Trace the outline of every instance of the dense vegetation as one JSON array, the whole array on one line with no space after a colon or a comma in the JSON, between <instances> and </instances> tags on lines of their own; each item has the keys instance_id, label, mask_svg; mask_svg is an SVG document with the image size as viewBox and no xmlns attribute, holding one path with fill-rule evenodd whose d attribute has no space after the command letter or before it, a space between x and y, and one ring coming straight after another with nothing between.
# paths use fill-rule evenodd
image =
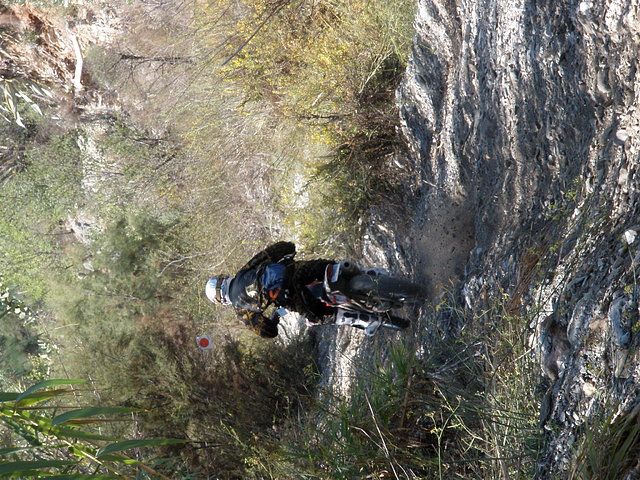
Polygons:
<instances>
[{"instance_id":1,"label":"dense vegetation","mask_svg":"<svg viewBox=\"0 0 640 480\"><path fill-rule=\"evenodd\" d=\"M0 122L2 181L0 211L0 268L3 274L1 371L3 390L24 391L29 384L48 378L89 378L93 395L83 395L82 404L119 405L137 411L137 435L152 437L167 435L188 440L164 454L178 454L181 461L170 463L174 475L189 478L283 478L307 471L322 476L331 474L321 462L289 460L280 443L305 431L314 413L316 373L312 343L305 337L267 343L254 339L227 313L203 302L202 282L215 271L233 270L268 242L282 238L297 239L302 254L357 253L359 231L369 205L395 190L384 169L389 155L396 149L394 91L409 53L413 2L224 2L166 3L159 12L136 5L129 7L129 35L108 46L95 45L86 51L86 67L91 89L120 99L105 115L79 114L54 96L40 102L42 116L31 98L13 94L6 98L7 121ZM2 41L38 43L37 32L4 32ZM195 349L195 336L205 332L217 338L214 352ZM131 426L110 422L113 435L127 435ZM17 424L9 429L24 442L33 437ZM27 81L11 83L14 92L27 92ZM37 460L41 454L29 449L26 454ZM68 8L55 15L75 15ZM55 393L41 401L54 402Z\"/></svg>"}]
</instances>

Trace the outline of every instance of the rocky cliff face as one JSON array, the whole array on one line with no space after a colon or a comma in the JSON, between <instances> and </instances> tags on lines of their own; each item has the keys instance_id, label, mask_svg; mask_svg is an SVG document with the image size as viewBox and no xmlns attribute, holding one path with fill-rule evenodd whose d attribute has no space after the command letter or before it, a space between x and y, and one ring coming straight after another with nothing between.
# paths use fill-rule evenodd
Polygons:
<instances>
[{"instance_id":1,"label":"rocky cliff face","mask_svg":"<svg viewBox=\"0 0 640 480\"><path fill-rule=\"evenodd\" d=\"M404 84L398 92L404 133L412 159L421 174L417 187L420 194L409 247L416 273L429 281L435 299L450 277L460 282L460 297L470 311L485 309L487 296L509 295L512 310L531 316L531 345L540 365L541 385L549 386L541 401L540 423L546 440L538 471L539 478L550 478L564 469L587 418L608 407L619 413L630 409L637 403L640 390L638 283L640 256L640 222L638 201L640 157L640 111L638 58L640 50L640 5L633 0L540 2L533 0L420 0L413 54Z\"/></svg>"}]
</instances>

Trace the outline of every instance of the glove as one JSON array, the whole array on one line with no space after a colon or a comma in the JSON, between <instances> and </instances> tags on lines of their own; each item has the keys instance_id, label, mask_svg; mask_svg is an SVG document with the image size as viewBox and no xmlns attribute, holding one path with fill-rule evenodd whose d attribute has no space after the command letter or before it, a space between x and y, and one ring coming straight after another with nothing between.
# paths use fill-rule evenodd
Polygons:
<instances>
[{"instance_id":1,"label":"glove","mask_svg":"<svg viewBox=\"0 0 640 480\"><path fill-rule=\"evenodd\" d=\"M273 311L270 316L269 320L269 324L272 325L278 325L281 317L287 314L288 312L285 308L281 307Z\"/></svg>"}]
</instances>

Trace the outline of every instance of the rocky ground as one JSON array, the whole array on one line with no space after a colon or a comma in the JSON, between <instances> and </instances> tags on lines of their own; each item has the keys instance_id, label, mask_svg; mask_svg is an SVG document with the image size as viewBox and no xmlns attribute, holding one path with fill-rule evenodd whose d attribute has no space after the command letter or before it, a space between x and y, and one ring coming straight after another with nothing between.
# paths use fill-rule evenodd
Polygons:
<instances>
[{"instance_id":1,"label":"rocky ground","mask_svg":"<svg viewBox=\"0 0 640 480\"><path fill-rule=\"evenodd\" d=\"M585 421L605 408L621 413L637 405L640 386L638 297L640 289L636 272L640 258L640 222L637 199L639 183L640 120L638 56L640 49L640 5L636 0L540 2L525 0L473 0L457 2L420 0L416 24L417 33L411 63L398 94L404 134L413 160L421 173L418 206L410 237L404 241L416 275L429 281L435 301L451 279L458 281L460 296L469 311L477 312L486 307L487 298L508 294L511 308L531 317L532 345L540 365L541 384L549 387L541 399L540 420L546 442L538 470L539 479L562 473Z\"/></svg>"},{"instance_id":2,"label":"rocky ground","mask_svg":"<svg viewBox=\"0 0 640 480\"><path fill-rule=\"evenodd\" d=\"M640 73L637 66L640 49L640 5L636 0L540 2L529 0L420 1L416 24L416 36L411 62L398 95L404 136L417 177L409 187L415 206L413 219L400 225L386 217L371 228L368 257L426 281L435 303L445 291L455 292L471 318L487 307L488 299L507 296L511 311L530 318L531 347L540 368L540 422L545 444L537 469L538 479L563 475L587 422L606 411L619 415L638 404L640 388L639 294L640 224L638 205L640 150ZM356 355L363 343L338 339L336 346L341 355Z\"/></svg>"}]
</instances>

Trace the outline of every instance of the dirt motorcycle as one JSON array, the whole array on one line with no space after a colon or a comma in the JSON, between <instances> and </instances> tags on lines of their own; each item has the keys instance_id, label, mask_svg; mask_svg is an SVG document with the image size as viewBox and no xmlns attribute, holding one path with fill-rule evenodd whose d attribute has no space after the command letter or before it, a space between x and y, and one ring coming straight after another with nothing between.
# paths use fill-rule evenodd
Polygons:
<instances>
[{"instance_id":1,"label":"dirt motorcycle","mask_svg":"<svg viewBox=\"0 0 640 480\"><path fill-rule=\"evenodd\" d=\"M403 278L390 276L383 268L362 268L352 261L344 260L338 263L330 264L326 267L324 278L306 286L315 298L336 309L333 324L343 326L350 326L364 330L365 335L372 336L381 328L400 330L407 328L410 324L410 320L394 315L393 310L424 301L426 295L425 288Z\"/></svg>"}]
</instances>

